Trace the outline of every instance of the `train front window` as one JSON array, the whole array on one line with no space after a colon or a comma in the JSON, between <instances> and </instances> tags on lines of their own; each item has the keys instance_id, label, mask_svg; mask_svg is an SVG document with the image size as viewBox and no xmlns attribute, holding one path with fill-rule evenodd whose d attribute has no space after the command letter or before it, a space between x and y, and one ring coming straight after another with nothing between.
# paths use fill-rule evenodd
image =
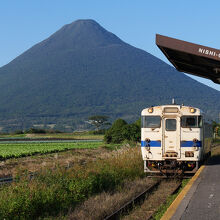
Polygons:
<instances>
[{"instance_id":1,"label":"train front window","mask_svg":"<svg viewBox=\"0 0 220 220\"><path fill-rule=\"evenodd\" d=\"M198 128L202 127L202 117L200 116L182 116L181 119L181 127L186 128Z\"/></svg>"},{"instance_id":2,"label":"train front window","mask_svg":"<svg viewBox=\"0 0 220 220\"><path fill-rule=\"evenodd\" d=\"M176 119L166 119L166 131L176 131Z\"/></svg>"},{"instance_id":3,"label":"train front window","mask_svg":"<svg viewBox=\"0 0 220 220\"><path fill-rule=\"evenodd\" d=\"M142 116L141 125L142 128L160 128L161 126L161 117L159 116Z\"/></svg>"}]
</instances>

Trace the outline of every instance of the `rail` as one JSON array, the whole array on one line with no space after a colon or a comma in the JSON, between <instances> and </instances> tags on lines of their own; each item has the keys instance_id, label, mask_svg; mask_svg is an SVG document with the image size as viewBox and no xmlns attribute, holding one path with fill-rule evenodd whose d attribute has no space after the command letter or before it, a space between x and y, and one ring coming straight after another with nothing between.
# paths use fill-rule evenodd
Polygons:
<instances>
[{"instance_id":1,"label":"rail","mask_svg":"<svg viewBox=\"0 0 220 220\"><path fill-rule=\"evenodd\" d=\"M13 177L8 177L4 178L0 178L0 185L2 185L8 183L12 183L14 181Z\"/></svg>"},{"instance_id":2,"label":"rail","mask_svg":"<svg viewBox=\"0 0 220 220\"><path fill-rule=\"evenodd\" d=\"M13 178L13 176L7 176L9 177L1 178L0 179L0 186L5 184L9 184L17 180L19 180L19 178ZM36 172L32 173L34 172L29 172L28 176L30 180L38 173Z\"/></svg>"},{"instance_id":3,"label":"rail","mask_svg":"<svg viewBox=\"0 0 220 220\"><path fill-rule=\"evenodd\" d=\"M133 198L128 202L122 206L117 210L113 213L108 216L105 217L104 220L111 220L120 219L121 216L129 213L134 207L134 206L143 204L144 201L146 197L146 195L151 193L156 190L159 185L162 181L161 179L159 180L151 186L149 187L141 193L134 198ZM175 194L179 189L181 187L182 181L173 189L173 190L170 195ZM148 218L147 216L146 220L150 220L153 219L153 216L157 210L156 211L152 211L152 213Z\"/></svg>"},{"instance_id":4,"label":"rail","mask_svg":"<svg viewBox=\"0 0 220 220\"><path fill-rule=\"evenodd\" d=\"M161 182L161 180L159 180L151 186L147 188L147 189L125 204L116 211L110 215L104 218L104 220L112 220L119 219L119 218L122 214L127 213L132 210L134 205L140 204L144 201L147 194L150 193L156 189Z\"/></svg>"},{"instance_id":5,"label":"rail","mask_svg":"<svg viewBox=\"0 0 220 220\"><path fill-rule=\"evenodd\" d=\"M171 195L172 195L176 194L181 187L182 185L182 180L177 186L177 188L176 186L170 194ZM156 210L157 211L152 211L152 214L147 218L145 219L148 220L153 220L154 218L153 219L154 214L158 211ZM162 205L165 203L160 204Z\"/></svg>"}]
</instances>

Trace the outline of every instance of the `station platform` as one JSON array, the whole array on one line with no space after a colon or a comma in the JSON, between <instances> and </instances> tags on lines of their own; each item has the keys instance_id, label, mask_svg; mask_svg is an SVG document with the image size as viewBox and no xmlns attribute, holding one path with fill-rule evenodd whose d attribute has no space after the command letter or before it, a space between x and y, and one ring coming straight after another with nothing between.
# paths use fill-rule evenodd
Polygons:
<instances>
[{"instance_id":1,"label":"station platform","mask_svg":"<svg viewBox=\"0 0 220 220\"><path fill-rule=\"evenodd\" d=\"M215 156L210 158L206 165L200 167L200 168L197 172L177 197L168 209L164 215L160 220L192 220L190 219L197 220L220 220L220 156Z\"/></svg>"}]
</instances>

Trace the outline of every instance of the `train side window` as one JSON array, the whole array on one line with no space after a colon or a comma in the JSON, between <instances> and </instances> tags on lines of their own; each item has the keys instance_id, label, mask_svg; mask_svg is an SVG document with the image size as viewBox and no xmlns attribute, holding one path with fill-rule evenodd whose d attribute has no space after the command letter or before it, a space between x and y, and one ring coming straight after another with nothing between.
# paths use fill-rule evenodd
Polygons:
<instances>
[{"instance_id":1,"label":"train side window","mask_svg":"<svg viewBox=\"0 0 220 220\"><path fill-rule=\"evenodd\" d=\"M176 119L166 119L166 131L176 131Z\"/></svg>"},{"instance_id":2,"label":"train side window","mask_svg":"<svg viewBox=\"0 0 220 220\"><path fill-rule=\"evenodd\" d=\"M141 121L141 127L144 128L160 128L161 126L161 117L159 116L142 116Z\"/></svg>"},{"instance_id":3,"label":"train side window","mask_svg":"<svg viewBox=\"0 0 220 220\"><path fill-rule=\"evenodd\" d=\"M198 116L198 127L201 128L202 128L203 124L202 116Z\"/></svg>"}]
</instances>

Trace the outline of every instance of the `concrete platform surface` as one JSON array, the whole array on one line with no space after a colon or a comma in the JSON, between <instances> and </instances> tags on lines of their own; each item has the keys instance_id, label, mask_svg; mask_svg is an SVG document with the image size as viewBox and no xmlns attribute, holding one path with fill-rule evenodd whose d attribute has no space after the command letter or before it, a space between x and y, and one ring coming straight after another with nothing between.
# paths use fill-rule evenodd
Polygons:
<instances>
[{"instance_id":1,"label":"concrete platform surface","mask_svg":"<svg viewBox=\"0 0 220 220\"><path fill-rule=\"evenodd\" d=\"M181 201L171 219L174 220L203 220L220 220L220 156L215 156L209 160L207 164L202 171L189 190Z\"/></svg>"}]
</instances>

